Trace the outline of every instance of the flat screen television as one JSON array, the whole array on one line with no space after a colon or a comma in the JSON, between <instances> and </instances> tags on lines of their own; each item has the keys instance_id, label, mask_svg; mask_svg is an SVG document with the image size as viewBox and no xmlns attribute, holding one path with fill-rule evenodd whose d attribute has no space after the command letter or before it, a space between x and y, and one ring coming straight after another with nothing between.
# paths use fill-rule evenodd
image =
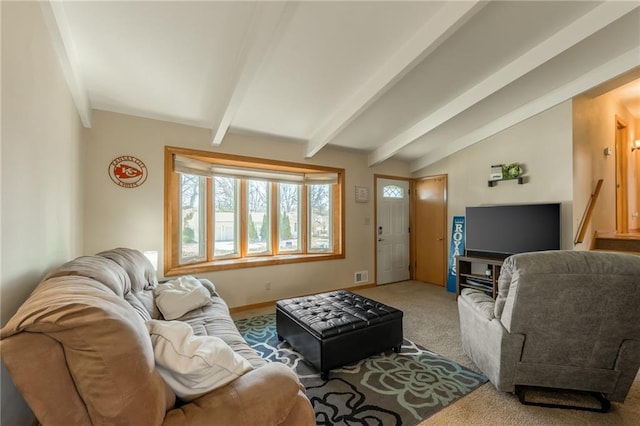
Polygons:
<instances>
[{"instance_id":1,"label":"flat screen television","mask_svg":"<svg viewBox=\"0 0 640 426\"><path fill-rule=\"evenodd\" d=\"M465 249L468 256L482 257L503 259L513 254L525 252L560 249L560 204L556 203L541 204L474 206L466 208L466 234Z\"/></svg>"}]
</instances>

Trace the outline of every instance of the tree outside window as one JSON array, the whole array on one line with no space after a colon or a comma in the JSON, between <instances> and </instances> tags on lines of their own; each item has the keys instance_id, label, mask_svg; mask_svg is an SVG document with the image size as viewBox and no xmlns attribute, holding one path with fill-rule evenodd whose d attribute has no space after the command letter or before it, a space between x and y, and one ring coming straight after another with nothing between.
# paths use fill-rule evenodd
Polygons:
<instances>
[{"instance_id":1,"label":"tree outside window","mask_svg":"<svg viewBox=\"0 0 640 426\"><path fill-rule=\"evenodd\" d=\"M278 195L279 203L278 207L279 219L279 231L278 250L281 252L298 252L301 248L299 234L300 215L301 211L300 204L301 185L280 183L278 185Z\"/></svg>"},{"instance_id":2,"label":"tree outside window","mask_svg":"<svg viewBox=\"0 0 640 426\"><path fill-rule=\"evenodd\" d=\"M310 232L309 247L309 251L332 251L332 238L331 197L331 185L310 185L309 190L309 205L310 209L309 222Z\"/></svg>"},{"instance_id":3,"label":"tree outside window","mask_svg":"<svg viewBox=\"0 0 640 426\"><path fill-rule=\"evenodd\" d=\"M213 193L214 201L214 256L218 257L239 255L238 238L238 180L230 177L222 177L216 176L213 180L214 189Z\"/></svg>"},{"instance_id":4,"label":"tree outside window","mask_svg":"<svg viewBox=\"0 0 640 426\"><path fill-rule=\"evenodd\" d=\"M204 234L205 229L204 222L204 205L202 195L205 182L203 177L184 174L180 176L182 180L181 187L181 245L180 256L183 261L189 261L201 259L205 257Z\"/></svg>"},{"instance_id":5,"label":"tree outside window","mask_svg":"<svg viewBox=\"0 0 640 426\"><path fill-rule=\"evenodd\" d=\"M270 187L266 181L247 180L247 203L248 207L247 212L248 216L247 220L249 224L248 241L248 247L247 252L250 254L267 253L271 252L270 224L269 212L270 206Z\"/></svg>"}]
</instances>

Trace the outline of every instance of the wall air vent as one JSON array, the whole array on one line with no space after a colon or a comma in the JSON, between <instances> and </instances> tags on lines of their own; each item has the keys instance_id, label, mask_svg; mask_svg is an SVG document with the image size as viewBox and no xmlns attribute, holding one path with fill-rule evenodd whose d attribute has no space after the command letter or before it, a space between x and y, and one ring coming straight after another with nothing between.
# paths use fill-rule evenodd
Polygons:
<instances>
[{"instance_id":1,"label":"wall air vent","mask_svg":"<svg viewBox=\"0 0 640 426\"><path fill-rule=\"evenodd\" d=\"M354 283L358 284L359 283L364 283L368 282L368 271L359 271L354 274Z\"/></svg>"}]
</instances>

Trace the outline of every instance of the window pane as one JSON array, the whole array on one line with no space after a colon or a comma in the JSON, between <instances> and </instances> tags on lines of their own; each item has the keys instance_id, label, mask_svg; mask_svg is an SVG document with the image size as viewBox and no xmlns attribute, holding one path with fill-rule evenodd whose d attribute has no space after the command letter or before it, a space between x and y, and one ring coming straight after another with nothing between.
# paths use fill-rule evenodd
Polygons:
<instances>
[{"instance_id":1,"label":"window pane","mask_svg":"<svg viewBox=\"0 0 640 426\"><path fill-rule=\"evenodd\" d=\"M278 247L279 252L298 252L301 250L299 230L300 218L300 200L301 186L294 184L281 184L278 184L278 195L279 199L278 212L278 230L279 234Z\"/></svg>"},{"instance_id":2,"label":"window pane","mask_svg":"<svg viewBox=\"0 0 640 426\"><path fill-rule=\"evenodd\" d=\"M223 177L215 177L213 182L214 202L214 257L239 255L238 234L238 214L239 210L238 197L238 182L235 178Z\"/></svg>"},{"instance_id":3,"label":"window pane","mask_svg":"<svg viewBox=\"0 0 640 426\"><path fill-rule=\"evenodd\" d=\"M387 185L383 187L383 197L386 198L400 198L400 199L404 198L404 192L402 188L398 186L394 185Z\"/></svg>"},{"instance_id":4,"label":"window pane","mask_svg":"<svg viewBox=\"0 0 640 426\"><path fill-rule=\"evenodd\" d=\"M269 213L270 209L269 184L265 181L247 180L247 216L248 254L259 254L270 253L271 249L271 240L270 231L271 227Z\"/></svg>"},{"instance_id":5,"label":"window pane","mask_svg":"<svg viewBox=\"0 0 640 426\"><path fill-rule=\"evenodd\" d=\"M332 236L332 185L310 185L308 190L309 194L309 245L308 250L314 252L321 252L332 251L333 247Z\"/></svg>"},{"instance_id":6,"label":"window pane","mask_svg":"<svg viewBox=\"0 0 640 426\"><path fill-rule=\"evenodd\" d=\"M180 209L181 229L180 263L205 259L205 197L203 197L205 185L205 178L193 175L181 174L181 205Z\"/></svg>"}]
</instances>

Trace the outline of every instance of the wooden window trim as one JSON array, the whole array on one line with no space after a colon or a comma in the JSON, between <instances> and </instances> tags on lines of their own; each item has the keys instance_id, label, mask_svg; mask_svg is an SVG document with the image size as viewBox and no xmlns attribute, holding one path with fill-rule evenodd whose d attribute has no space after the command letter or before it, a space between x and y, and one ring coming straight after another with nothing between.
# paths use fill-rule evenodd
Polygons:
<instances>
[{"instance_id":1,"label":"wooden window trim","mask_svg":"<svg viewBox=\"0 0 640 426\"><path fill-rule=\"evenodd\" d=\"M165 166L164 187L165 209L164 234L164 275L169 276L254 267L340 259L345 259L345 206L344 169L329 167L216 153L177 147L165 146ZM333 190L333 249L331 253L278 253L279 235L277 229L278 207L277 192L274 188L275 183L271 185L271 210L272 254L248 256L246 221L247 210L245 180L240 181L240 226L239 247L240 257L213 259L213 248L212 244L214 231L213 204L209 198L213 196L211 179L207 179L206 229L207 243L207 261L187 264L179 264L179 252L180 222L177 215L180 199L178 193L180 183L179 174L173 171L173 155L184 155L210 162L235 166L261 168L274 171L317 172L329 172L338 174L338 181ZM301 248L306 251L308 226L307 221L307 187L303 185L300 194L301 210L299 227Z\"/></svg>"},{"instance_id":2,"label":"wooden window trim","mask_svg":"<svg viewBox=\"0 0 640 426\"><path fill-rule=\"evenodd\" d=\"M207 179L205 187L206 187L206 194L205 203L206 217L205 221L206 225L206 237L207 243L205 249L205 255L207 259L211 259L213 256L213 244L209 243L213 241L214 229L214 221L213 217L214 207L213 202L209 202L213 195L213 184L212 179Z\"/></svg>"}]
</instances>

